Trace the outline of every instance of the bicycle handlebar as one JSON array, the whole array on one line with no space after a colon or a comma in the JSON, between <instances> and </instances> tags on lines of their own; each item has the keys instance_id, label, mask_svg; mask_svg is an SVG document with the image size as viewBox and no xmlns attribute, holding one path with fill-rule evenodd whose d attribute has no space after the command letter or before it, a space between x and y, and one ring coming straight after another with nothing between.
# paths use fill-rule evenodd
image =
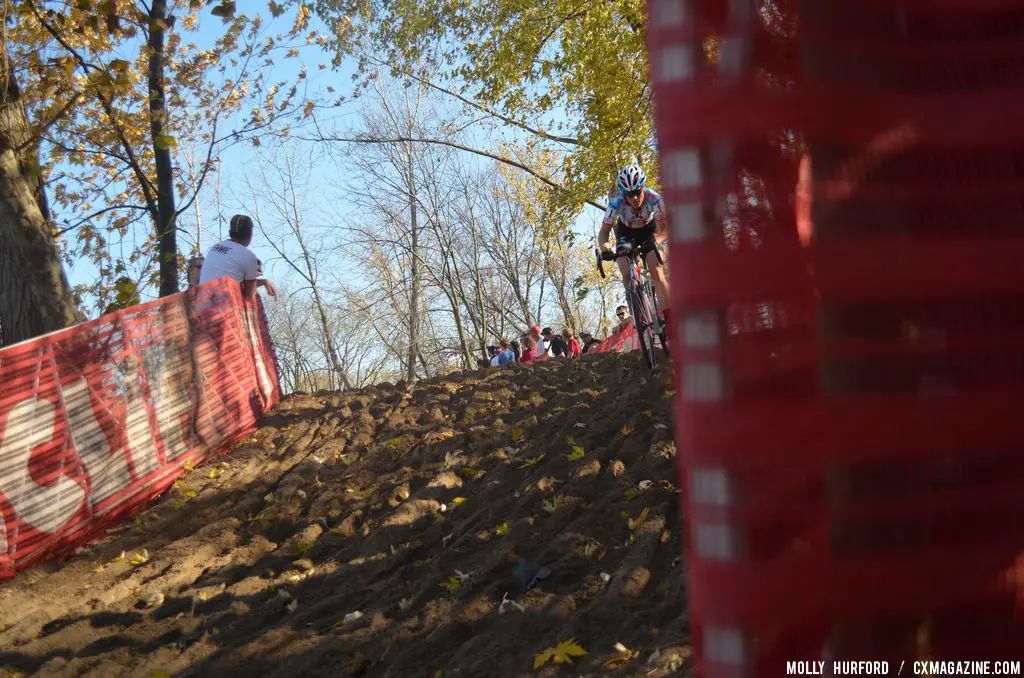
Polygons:
<instances>
[{"instance_id":1,"label":"bicycle handlebar","mask_svg":"<svg viewBox=\"0 0 1024 678\"><path fill-rule=\"evenodd\" d=\"M659 264L664 265L660 249L655 241L652 239L643 243L638 247L634 248L631 243L624 243L617 245L614 252L608 252L595 248L595 253L598 268L603 278L605 276L602 265L602 261L612 261L623 257L634 258L640 256L644 256L653 250L656 254Z\"/></svg>"}]
</instances>

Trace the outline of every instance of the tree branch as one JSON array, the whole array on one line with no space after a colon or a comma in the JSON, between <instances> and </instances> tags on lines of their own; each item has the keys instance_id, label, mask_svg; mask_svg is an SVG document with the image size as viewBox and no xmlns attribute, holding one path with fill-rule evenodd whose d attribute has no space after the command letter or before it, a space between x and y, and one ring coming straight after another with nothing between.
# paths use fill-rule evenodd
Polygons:
<instances>
[{"instance_id":1,"label":"tree branch","mask_svg":"<svg viewBox=\"0 0 1024 678\"><path fill-rule=\"evenodd\" d=\"M368 144L418 143L444 146L482 156L517 168L528 173L552 188L561 191L566 190L563 186L521 162L486 151L454 142L438 139L398 136L386 138L368 137L348 137L326 136L318 132L318 137L296 137L309 141L321 141ZM606 206L587 198L585 202L598 209L604 211Z\"/></svg>"},{"instance_id":2,"label":"tree branch","mask_svg":"<svg viewBox=\"0 0 1024 678\"><path fill-rule=\"evenodd\" d=\"M457 99L463 103L488 115L494 117L507 124L521 129L546 140L573 145L579 145L583 142L576 138L557 136L531 126L526 123L507 116L477 102L467 98L454 91L450 90L422 77L407 69L395 69L395 71L413 79L422 84L439 92ZM373 59L379 66L392 68L392 66L377 59Z\"/></svg>"},{"instance_id":3,"label":"tree branch","mask_svg":"<svg viewBox=\"0 0 1024 678\"><path fill-rule=\"evenodd\" d=\"M31 145L40 141L51 127L74 107L78 103L79 97L76 96L71 99L49 120L44 123L38 124L34 127L33 133L15 149L15 152L20 153Z\"/></svg>"},{"instance_id":4,"label":"tree branch","mask_svg":"<svg viewBox=\"0 0 1024 678\"><path fill-rule=\"evenodd\" d=\"M68 232L73 230L90 220L107 212L122 209L128 209L149 211L147 207L139 205L125 204L117 204L99 210L87 216L80 219L76 223L57 232L55 236L61 236Z\"/></svg>"},{"instance_id":5,"label":"tree branch","mask_svg":"<svg viewBox=\"0 0 1024 678\"><path fill-rule=\"evenodd\" d=\"M130 164L139 182L150 211L155 218L158 212L156 198L153 194L151 184L137 160L122 127L118 122L116 114L110 101L96 89L95 96L100 102L114 127ZM103 72L100 68L86 61L82 55L62 37L56 29L42 16L33 0L28 0L34 15L40 23L66 51L72 55L87 74L91 70Z\"/></svg>"}]
</instances>

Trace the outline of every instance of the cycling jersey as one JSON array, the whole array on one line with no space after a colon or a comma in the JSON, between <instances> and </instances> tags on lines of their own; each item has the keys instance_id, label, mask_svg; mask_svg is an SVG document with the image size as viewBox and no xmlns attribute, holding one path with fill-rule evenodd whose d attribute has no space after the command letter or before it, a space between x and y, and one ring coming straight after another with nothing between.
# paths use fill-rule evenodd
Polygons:
<instances>
[{"instance_id":1,"label":"cycling jersey","mask_svg":"<svg viewBox=\"0 0 1024 678\"><path fill-rule=\"evenodd\" d=\"M626 228L635 229L643 228L655 220L659 226L664 227L666 216L664 202L658 193L645 187L642 202L638 210L629 205L621 193L610 201L603 220L606 225L614 225L617 218Z\"/></svg>"}]
</instances>

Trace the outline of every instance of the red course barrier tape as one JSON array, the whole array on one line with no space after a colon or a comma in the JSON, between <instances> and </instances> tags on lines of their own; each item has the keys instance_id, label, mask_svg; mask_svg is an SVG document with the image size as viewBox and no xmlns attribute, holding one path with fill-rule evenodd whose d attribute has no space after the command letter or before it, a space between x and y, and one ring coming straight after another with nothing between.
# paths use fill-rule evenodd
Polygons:
<instances>
[{"instance_id":1,"label":"red course barrier tape","mask_svg":"<svg viewBox=\"0 0 1024 678\"><path fill-rule=\"evenodd\" d=\"M0 578L8 578L36 562L68 556L101 536L108 527L134 513L173 484L188 460L196 463L254 430L261 416L280 400L276 363L260 301L244 303L239 284L225 278L191 290L134 307L0 350Z\"/></svg>"}]
</instances>

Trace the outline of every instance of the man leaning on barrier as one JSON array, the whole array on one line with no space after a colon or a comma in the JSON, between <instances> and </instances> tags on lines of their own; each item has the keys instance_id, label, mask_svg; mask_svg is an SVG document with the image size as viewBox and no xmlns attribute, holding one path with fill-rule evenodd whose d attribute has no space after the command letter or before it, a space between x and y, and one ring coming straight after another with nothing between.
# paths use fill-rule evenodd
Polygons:
<instances>
[{"instance_id":1,"label":"man leaning on barrier","mask_svg":"<svg viewBox=\"0 0 1024 678\"><path fill-rule=\"evenodd\" d=\"M257 287L264 286L270 296L276 298L276 290L270 281L262 278L261 262L249 248L253 235L253 222L247 215L236 214L231 218L229 228L229 239L214 245L207 254L203 262L200 275L199 284L204 284L222 277L230 277L242 284L243 298L248 299L254 298Z\"/></svg>"}]
</instances>

